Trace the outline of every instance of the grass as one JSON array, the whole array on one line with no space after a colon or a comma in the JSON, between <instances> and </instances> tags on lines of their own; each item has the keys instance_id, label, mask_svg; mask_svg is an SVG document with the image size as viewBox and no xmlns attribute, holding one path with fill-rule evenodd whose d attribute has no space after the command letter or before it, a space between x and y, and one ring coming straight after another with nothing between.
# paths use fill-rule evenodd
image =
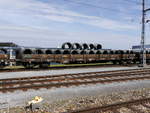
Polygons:
<instances>
[{"instance_id":1,"label":"grass","mask_svg":"<svg viewBox=\"0 0 150 113\"><path fill-rule=\"evenodd\" d=\"M95 66L108 65L113 63L109 62L107 63L93 63L79 64L53 64L48 66L50 67L54 67L52 68L57 67L55 68L60 67L73 67L84 66L82 67L87 66ZM24 66L7 66L2 69L24 69Z\"/></svg>"},{"instance_id":2,"label":"grass","mask_svg":"<svg viewBox=\"0 0 150 113\"><path fill-rule=\"evenodd\" d=\"M48 67L68 67L69 65L69 67L82 66L95 66L102 65L113 64L109 62L107 63L95 63L81 64L61 64L51 65Z\"/></svg>"},{"instance_id":3,"label":"grass","mask_svg":"<svg viewBox=\"0 0 150 113\"><path fill-rule=\"evenodd\" d=\"M7 66L3 69L23 69L25 67L21 66Z\"/></svg>"}]
</instances>

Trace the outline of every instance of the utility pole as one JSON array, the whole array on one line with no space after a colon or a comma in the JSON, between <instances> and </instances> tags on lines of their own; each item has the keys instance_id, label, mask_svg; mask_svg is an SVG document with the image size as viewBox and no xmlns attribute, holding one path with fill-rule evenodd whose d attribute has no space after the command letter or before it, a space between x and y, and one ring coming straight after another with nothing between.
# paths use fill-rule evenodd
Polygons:
<instances>
[{"instance_id":1,"label":"utility pole","mask_svg":"<svg viewBox=\"0 0 150 113\"><path fill-rule=\"evenodd\" d=\"M142 67L145 67L146 63L146 59L145 50L145 14L147 10L145 10L145 0L142 0L142 26L141 39L141 63Z\"/></svg>"},{"instance_id":2,"label":"utility pole","mask_svg":"<svg viewBox=\"0 0 150 113\"><path fill-rule=\"evenodd\" d=\"M146 66L146 57L145 44L145 23L148 23L150 20L145 21L146 12L149 11L150 11L150 8L145 9L145 0L142 0L142 26L141 39L141 66L144 67Z\"/></svg>"}]
</instances>

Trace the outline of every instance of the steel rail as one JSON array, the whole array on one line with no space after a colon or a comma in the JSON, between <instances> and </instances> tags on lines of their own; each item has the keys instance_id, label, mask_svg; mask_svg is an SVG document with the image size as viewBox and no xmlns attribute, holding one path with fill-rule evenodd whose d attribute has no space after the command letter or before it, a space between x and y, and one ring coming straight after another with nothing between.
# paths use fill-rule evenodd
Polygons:
<instances>
[{"instance_id":1,"label":"steel rail","mask_svg":"<svg viewBox=\"0 0 150 113\"><path fill-rule=\"evenodd\" d=\"M89 80L91 79L84 81L73 81L69 82L71 81L67 82L69 81L65 82L60 82L60 81L57 83L48 83L44 84L44 83L37 84L21 85L13 87L4 87L0 88L0 92L4 92L18 90L22 90L33 89L46 88L48 89L54 87L63 87L76 86L81 85L85 85L89 84L87 85L100 83L102 84L107 83L118 82L122 82L134 80L137 80L150 79L150 75L148 76L135 77L119 78L114 79L98 80Z\"/></svg>"},{"instance_id":2,"label":"steel rail","mask_svg":"<svg viewBox=\"0 0 150 113\"><path fill-rule=\"evenodd\" d=\"M27 84L31 83L30 84L46 82L52 82L59 81L57 82L66 81L74 80L78 80L82 79L80 80L89 79L95 79L95 78L99 79L103 78L104 79L109 79L119 77L119 78L122 77L130 77L135 76L133 77L138 76L136 77L143 75L149 75L150 73L150 69L147 73L146 70L144 73L143 71L136 73L131 72L121 73L106 74L102 74L100 75L96 73L94 75L74 76L68 77L66 76L65 78L60 76L56 78L39 79L29 79L25 80L9 81L10 82L3 81L5 82L0 81L0 87L6 86L10 86L20 84L25 84L29 83Z\"/></svg>"},{"instance_id":3,"label":"steel rail","mask_svg":"<svg viewBox=\"0 0 150 113\"><path fill-rule=\"evenodd\" d=\"M103 113L103 112L116 110L123 107L127 107L128 108L130 106L137 105L146 104L144 103L149 103L150 102L150 98L147 98L143 99L135 100L124 102L115 103L110 105L101 106L90 108L83 109L79 110L77 110L66 112L61 112L64 113Z\"/></svg>"},{"instance_id":4,"label":"steel rail","mask_svg":"<svg viewBox=\"0 0 150 113\"><path fill-rule=\"evenodd\" d=\"M136 69L124 70L120 70L108 71L94 72L79 73L68 74L54 75L48 75L40 76L28 77L24 77L12 78L0 79L0 82L8 81L19 80L21 81L22 80L37 79L48 78L61 77L59 76L64 77L62 76L66 77L69 76L80 75L85 74L83 75L90 74L96 74L94 73L101 74L105 74L105 72L108 76L109 72L111 74L115 73L115 74L119 73L123 73L123 72L125 73L130 72L134 72L134 71L138 72L143 71L150 71L150 68L146 69Z\"/></svg>"}]
</instances>

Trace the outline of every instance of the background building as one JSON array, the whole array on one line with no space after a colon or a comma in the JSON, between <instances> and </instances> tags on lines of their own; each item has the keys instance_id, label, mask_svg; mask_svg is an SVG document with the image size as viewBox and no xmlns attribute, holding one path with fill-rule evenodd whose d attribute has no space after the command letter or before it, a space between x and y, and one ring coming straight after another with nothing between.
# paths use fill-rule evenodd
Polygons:
<instances>
[{"instance_id":1,"label":"background building","mask_svg":"<svg viewBox=\"0 0 150 113\"><path fill-rule=\"evenodd\" d=\"M141 45L134 45L133 47L132 45L132 50L139 51L141 50ZM150 44L146 45L145 44L145 49L150 51Z\"/></svg>"}]
</instances>

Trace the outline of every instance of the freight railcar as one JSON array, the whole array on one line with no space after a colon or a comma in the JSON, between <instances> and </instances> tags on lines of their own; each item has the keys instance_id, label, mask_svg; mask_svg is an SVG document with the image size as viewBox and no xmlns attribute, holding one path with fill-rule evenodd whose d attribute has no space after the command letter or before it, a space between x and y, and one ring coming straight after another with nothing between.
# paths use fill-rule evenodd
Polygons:
<instances>
[{"instance_id":1,"label":"freight railcar","mask_svg":"<svg viewBox=\"0 0 150 113\"><path fill-rule=\"evenodd\" d=\"M120 64L133 63L137 63L139 59L136 52L131 51L127 50L128 51L116 50L81 50L59 49L39 49L39 48L34 49L24 48L26 49L22 49L17 61L20 61L21 64L26 67L31 67L29 68L39 65L37 66L43 67L47 67L51 62L62 63L82 63L99 62L112 62L115 64Z\"/></svg>"},{"instance_id":2,"label":"freight railcar","mask_svg":"<svg viewBox=\"0 0 150 113\"><path fill-rule=\"evenodd\" d=\"M83 63L98 62L102 63L111 62L115 64L122 64L139 63L140 61L140 53L138 52L133 51L129 50L116 50L106 49L102 49L102 46L99 44L88 44L84 43L82 44L76 43L72 44L68 42L62 45L62 48L39 48L21 47L17 47L5 49L1 48L0 51L0 65L3 66L7 66L5 65L12 63L10 62L15 62L16 65L22 65L27 68L32 68L36 66L41 67L48 67L50 63L54 62L57 63L64 63L62 64L71 63ZM146 53L147 61L149 64L150 60L150 52L148 51ZM11 49L12 51L12 52L10 51Z\"/></svg>"}]
</instances>

